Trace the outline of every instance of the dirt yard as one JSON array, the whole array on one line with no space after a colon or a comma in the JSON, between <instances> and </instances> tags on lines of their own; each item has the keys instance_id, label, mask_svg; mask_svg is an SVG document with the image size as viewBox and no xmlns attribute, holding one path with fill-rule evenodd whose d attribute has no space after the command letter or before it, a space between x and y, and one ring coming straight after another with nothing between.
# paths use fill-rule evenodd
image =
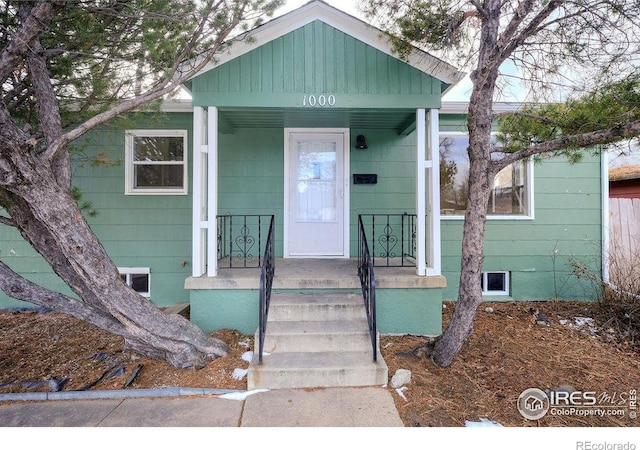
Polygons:
<instances>
[{"instance_id":1,"label":"dirt yard","mask_svg":"<svg viewBox=\"0 0 640 450\"><path fill-rule=\"evenodd\" d=\"M598 304L546 302L542 303L485 303L478 311L474 332L453 364L447 368L438 368L427 359L415 357L412 350L425 343L425 338L414 336L385 336L381 338L381 350L388 365L390 379L397 369L412 370L411 382L398 392L389 386L405 426L465 426L466 421L478 422L482 417L510 427L533 426L637 426L640 422L630 417L629 391L640 389L640 365L638 348L618 335L616 329L602 319L602 310ZM0 393L17 392L92 390L178 386L246 390L246 378L234 377L234 369L246 369L250 364L241 357L253 348L253 339L230 329L215 333L230 345L231 354L210 363L202 370L175 369L165 363L144 358L123 350L122 340L69 317L54 313L0 311ZM603 411L623 410L624 415L548 415L533 422L522 417L515 406L522 390L535 387L544 390L585 391L594 392ZM529 312L531 306L538 308L550 318L551 326L538 325ZM453 304L445 304L442 320L447 321L453 309Z\"/></svg>"}]
</instances>

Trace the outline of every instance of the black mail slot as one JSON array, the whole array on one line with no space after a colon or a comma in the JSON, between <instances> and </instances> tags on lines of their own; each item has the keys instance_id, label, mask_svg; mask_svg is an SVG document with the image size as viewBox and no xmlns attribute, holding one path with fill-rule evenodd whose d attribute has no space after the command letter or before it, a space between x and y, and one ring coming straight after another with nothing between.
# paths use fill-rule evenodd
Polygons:
<instances>
[{"instance_id":1,"label":"black mail slot","mask_svg":"<svg viewBox=\"0 0 640 450\"><path fill-rule=\"evenodd\" d=\"M353 183L356 184L377 184L377 174L353 174Z\"/></svg>"}]
</instances>

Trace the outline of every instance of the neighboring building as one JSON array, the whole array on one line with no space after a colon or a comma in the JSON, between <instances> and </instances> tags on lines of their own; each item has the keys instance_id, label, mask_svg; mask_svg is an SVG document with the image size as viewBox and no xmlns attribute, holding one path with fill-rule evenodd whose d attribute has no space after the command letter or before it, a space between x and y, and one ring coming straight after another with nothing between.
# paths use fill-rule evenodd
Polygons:
<instances>
[{"instance_id":1,"label":"neighboring building","mask_svg":"<svg viewBox=\"0 0 640 450\"><path fill-rule=\"evenodd\" d=\"M99 213L87 220L121 271L124 280L160 307L190 301L192 320L207 331L227 327L253 334L257 325L257 269L229 269L228 265L258 265L257 256L262 254L271 214L275 221L276 278L273 288L301 292L334 289L357 292L358 219L362 216L378 277L378 324L381 333L440 334L442 301L457 298L467 169L466 103L442 103L442 97L463 75L445 63L417 49L404 60L397 57L379 30L318 0L249 32L251 38L235 44L187 85L193 100L166 102L161 113L132 114L130 129L105 126L82 139L85 152L123 163L106 167L76 165L73 180ZM575 166L560 158L514 164L496 176L487 221L483 285L487 300L594 299L595 292L572 275L569 260L579 260L595 273L601 271L603 218L606 214L606 170L600 158L589 156ZM48 287L70 292L13 229L0 228L0 258L15 270ZM341 269L321 279L314 276L313 261ZM21 304L2 296L0 304L8 306ZM497 104L497 110L513 110L517 105ZM304 275L295 271L302 265L311 269Z\"/></svg>"},{"instance_id":2,"label":"neighboring building","mask_svg":"<svg viewBox=\"0 0 640 450\"><path fill-rule=\"evenodd\" d=\"M630 145L623 154L617 155L613 150L609 166L609 263L608 270L609 280L616 286L624 291L637 292L638 287L640 255L640 149L635 145Z\"/></svg>"}]
</instances>

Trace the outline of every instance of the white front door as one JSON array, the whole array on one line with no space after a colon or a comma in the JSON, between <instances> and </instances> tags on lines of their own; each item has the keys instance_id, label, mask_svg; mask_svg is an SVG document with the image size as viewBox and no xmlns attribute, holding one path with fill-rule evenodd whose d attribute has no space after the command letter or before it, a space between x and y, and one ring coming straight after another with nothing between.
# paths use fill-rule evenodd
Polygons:
<instances>
[{"instance_id":1,"label":"white front door","mask_svg":"<svg viewBox=\"0 0 640 450\"><path fill-rule=\"evenodd\" d=\"M286 130L285 157L285 219L285 257L348 257L348 136L348 130Z\"/></svg>"}]
</instances>

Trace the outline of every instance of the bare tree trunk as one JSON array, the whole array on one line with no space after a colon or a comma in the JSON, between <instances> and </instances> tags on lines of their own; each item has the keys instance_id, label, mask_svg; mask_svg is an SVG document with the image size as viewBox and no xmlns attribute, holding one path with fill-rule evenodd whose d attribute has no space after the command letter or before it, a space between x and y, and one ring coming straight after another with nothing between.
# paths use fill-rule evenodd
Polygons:
<instances>
[{"instance_id":1,"label":"bare tree trunk","mask_svg":"<svg viewBox=\"0 0 640 450\"><path fill-rule=\"evenodd\" d=\"M477 308L482 302L481 274L484 259L483 250L487 205L491 188L487 184L486 169L480 164L473 164L470 173L467 209L465 217L462 246L460 282L457 302L450 322L443 334L434 343L430 353L432 361L437 365L445 367L450 365L473 330L473 322Z\"/></svg>"},{"instance_id":2,"label":"bare tree trunk","mask_svg":"<svg viewBox=\"0 0 640 450\"><path fill-rule=\"evenodd\" d=\"M69 191L58 184L50 168L28 148L16 149L18 143L5 141L0 148L0 167L11 175L1 180L0 184L5 190L4 206L22 235L42 256L79 297L85 308L79 308L68 300L55 302L46 290L30 290L19 276L6 277L0 287L9 295L20 299L29 290L31 297L26 300L39 305L53 307L58 311L71 314L108 331L116 332L124 338L126 347L147 356L164 359L176 367L203 367L207 361L226 354L227 348L223 342L205 335L200 329L179 315L167 315L123 283L115 266L85 220ZM10 275L5 265L0 272Z\"/></svg>"},{"instance_id":3,"label":"bare tree trunk","mask_svg":"<svg viewBox=\"0 0 640 450\"><path fill-rule=\"evenodd\" d=\"M471 75L474 86L471 97L467 122L469 134L469 146L468 151L470 163L467 199L467 207L464 223L461 256L461 270L458 297L452 318L443 334L434 342L428 351L433 362L440 366L449 366L473 330L473 321L478 307L482 302L481 276L484 257L484 237L489 198L495 173L491 165L491 131L493 120L493 97L500 61L495 51L498 35L500 12L500 0L488 0L484 2L481 42L479 53L478 70Z\"/></svg>"}]
</instances>

